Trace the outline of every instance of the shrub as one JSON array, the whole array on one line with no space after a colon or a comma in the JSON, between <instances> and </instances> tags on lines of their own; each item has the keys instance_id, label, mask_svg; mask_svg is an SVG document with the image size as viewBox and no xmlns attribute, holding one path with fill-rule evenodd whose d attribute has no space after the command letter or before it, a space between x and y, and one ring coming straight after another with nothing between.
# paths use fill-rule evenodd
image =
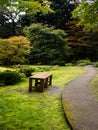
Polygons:
<instances>
[{"instance_id":1,"label":"shrub","mask_svg":"<svg viewBox=\"0 0 98 130\"><path fill-rule=\"evenodd\" d=\"M69 66L73 66L75 64L71 63L67 63L64 65Z\"/></svg>"},{"instance_id":2,"label":"shrub","mask_svg":"<svg viewBox=\"0 0 98 130\"><path fill-rule=\"evenodd\" d=\"M0 73L0 85L12 85L20 81L21 79L20 75L18 75L20 74L15 71L5 70L7 71L1 72Z\"/></svg>"},{"instance_id":3,"label":"shrub","mask_svg":"<svg viewBox=\"0 0 98 130\"><path fill-rule=\"evenodd\" d=\"M51 66L43 66L45 67L41 67L37 68L40 70L37 70L41 72L53 70L53 67Z\"/></svg>"},{"instance_id":4,"label":"shrub","mask_svg":"<svg viewBox=\"0 0 98 130\"><path fill-rule=\"evenodd\" d=\"M61 61L63 60L59 61L59 64L57 65L61 66L65 66L65 61Z\"/></svg>"},{"instance_id":5,"label":"shrub","mask_svg":"<svg viewBox=\"0 0 98 130\"><path fill-rule=\"evenodd\" d=\"M0 64L3 65L8 65L6 66L17 64L24 64L29 62L28 59L30 51L29 41L28 41L26 37L22 36L13 36L15 37L11 37L6 39L0 39L0 62L1 62Z\"/></svg>"},{"instance_id":6,"label":"shrub","mask_svg":"<svg viewBox=\"0 0 98 130\"><path fill-rule=\"evenodd\" d=\"M64 66L65 65L65 61L59 60L55 60L53 61L49 64L54 65Z\"/></svg>"},{"instance_id":7,"label":"shrub","mask_svg":"<svg viewBox=\"0 0 98 130\"><path fill-rule=\"evenodd\" d=\"M98 67L98 62L95 62L94 65L96 67Z\"/></svg>"},{"instance_id":8,"label":"shrub","mask_svg":"<svg viewBox=\"0 0 98 130\"><path fill-rule=\"evenodd\" d=\"M93 63L88 59L83 59L85 60L81 60L77 61L77 64L80 66L91 65Z\"/></svg>"},{"instance_id":9,"label":"shrub","mask_svg":"<svg viewBox=\"0 0 98 130\"><path fill-rule=\"evenodd\" d=\"M37 66L35 69L35 71L38 72L43 72L48 71L57 70L59 66L55 65L57 66L39 66L41 67Z\"/></svg>"},{"instance_id":10,"label":"shrub","mask_svg":"<svg viewBox=\"0 0 98 130\"><path fill-rule=\"evenodd\" d=\"M32 75L32 71L33 72L36 70L33 68L23 66L25 67L20 66L22 67L20 67L16 70L20 73L24 73L26 77L28 77Z\"/></svg>"}]
</instances>

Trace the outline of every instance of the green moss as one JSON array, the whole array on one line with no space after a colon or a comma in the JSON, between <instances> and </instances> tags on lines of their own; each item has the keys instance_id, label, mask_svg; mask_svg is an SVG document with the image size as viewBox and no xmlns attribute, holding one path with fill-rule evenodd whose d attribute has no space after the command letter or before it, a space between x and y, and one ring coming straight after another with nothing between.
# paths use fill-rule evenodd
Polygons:
<instances>
[{"instance_id":1,"label":"green moss","mask_svg":"<svg viewBox=\"0 0 98 130\"><path fill-rule=\"evenodd\" d=\"M90 86L91 92L97 101L98 99L98 74L91 82Z\"/></svg>"},{"instance_id":2,"label":"green moss","mask_svg":"<svg viewBox=\"0 0 98 130\"><path fill-rule=\"evenodd\" d=\"M65 119L64 114L62 107L61 99L60 95L52 95L48 94L45 90L43 93L36 92L28 93L28 77L26 80L22 82L12 86L0 87L0 129L3 130L7 129L14 130L58 130L70 130L70 128L67 123ZM47 72L51 73L49 72L53 73L53 86L63 86L71 80L75 78L79 75L84 72L83 68L79 67L58 67L58 69L54 69L50 71Z\"/></svg>"},{"instance_id":3,"label":"green moss","mask_svg":"<svg viewBox=\"0 0 98 130\"><path fill-rule=\"evenodd\" d=\"M74 113L70 113L72 108L73 104L67 101L68 100L63 100L63 106L67 119L69 119L70 122L68 123L74 124L72 123L74 118L75 118L73 114Z\"/></svg>"},{"instance_id":4,"label":"green moss","mask_svg":"<svg viewBox=\"0 0 98 130\"><path fill-rule=\"evenodd\" d=\"M7 94L1 94L1 105L0 107L2 111L1 116L0 126L2 129L28 129L32 128L32 130L39 130L37 129L44 130L49 130L54 129L58 130L63 129L61 130L66 130L66 128L69 130L69 128L67 124L64 119L63 113L61 105L60 97L58 96L51 96L45 93L40 94L34 93L26 95L20 94L21 93L12 92L12 91Z\"/></svg>"}]
</instances>

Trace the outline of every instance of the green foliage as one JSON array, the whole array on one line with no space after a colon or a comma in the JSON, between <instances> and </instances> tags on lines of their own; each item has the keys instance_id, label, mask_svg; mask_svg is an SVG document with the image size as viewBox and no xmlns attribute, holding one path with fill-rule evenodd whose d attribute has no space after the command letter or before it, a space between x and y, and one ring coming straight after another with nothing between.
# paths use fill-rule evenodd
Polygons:
<instances>
[{"instance_id":1,"label":"green foliage","mask_svg":"<svg viewBox=\"0 0 98 130\"><path fill-rule=\"evenodd\" d=\"M58 66L39 66L41 67L36 67L35 70L39 72L51 71L59 69L58 68Z\"/></svg>"},{"instance_id":2,"label":"green foliage","mask_svg":"<svg viewBox=\"0 0 98 130\"><path fill-rule=\"evenodd\" d=\"M25 28L24 31L26 35L29 39L31 43L31 47L30 60L31 63L48 64L50 64L50 63L58 58L58 60L64 60L66 56L67 51L66 42L65 37L66 39L66 35L63 30L59 30L59 29L57 30L52 27L49 28L49 27L41 25L42 24L33 24L30 26Z\"/></svg>"},{"instance_id":3,"label":"green foliage","mask_svg":"<svg viewBox=\"0 0 98 130\"><path fill-rule=\"evenodd\" d=\"M3 72L0 72L0 85L12 85L19 82L21 79L20 75L18 75L20 74L14 71L7 70Z\"/></svg>"},{"instance_id":4,"label":"green foliage","mask_svg":"<svg viewBox=\"0 0 98 130\"><path fill-rule=\"evenodd\" d=\"M98 62L94 62L94 66L97 67L98 67Z\"/></svg>"},{"instance_id":5,"label":"green foliage","mask_svg":"<svg viewBox=\"0 0 98 130\"><path fill-rule=\"evenodd\" d=\"M30 17L30 21L32 22L32 18L38 13L40 12L40 13L45 15L46 14L49 12L53 11L49 8L48 1L47 2L41 1L41 2L34 0L28 0L30 1L26 0L0 0L0 32L3 32L1 33L0 33L0 37L5 38L10 37L8 36L13 36L18 35L22 33L22 31L21 31L23 27L22 26L21 22L23 17L27 17L26 16ZM24 24L27 20L28 19L23 19ZM9 33L4 32L4 30L8 32ZM8 28L10 29L7 29Z\"/></svg>"},{"instance_id":6,"label":"green foliage","mask_svg":"<svg viewBox=\"0 0 98 130\"><path fill-rule=\"evenodd\" d=\"M67 37L67 43L69 47L68 56L68 62L73 62L73 61L75 62L82 59L89 59L94 62L98 60L98 35L97 37L98 33L96 32L85 32L83 29L83 27L77 27L78 20L73 20L71 23L70 21L68 25L67 23L67 28L66 33L68 34Z\"/></svg>"},{"instance_id":7,"label":"green foliage","mask_svg":"<svg viewBox=\"0 0 98 130\"><path fill-rule=\"evenodd\" d=\"M18 72L19 73L24 73L26 77L28 77L32 75L32 74L35 70L36 69L26 66L28 67L24 66L20 66L18 65L16 69Z\"/></svg>"},{"instance_id":8,"label":"green foliage","mask_svg":"<svg viewBox=\"0 0 98 130\"><path fill-rule=\"evenodd\" d=\"M47 65L49 66L45 65L47 66L39 65L35 66L37 65L13 65L12 68L18 72L21 73L21 70L27 69L31 70L32 74L34 71L34 73L39 72L51 71L58 70L59 66L55 65L57 66L51 66ZM7 70L10 68L0 67L1 70L3 71L7 69ZM23 70L22 72L24 73ZM12 70L12 69L11 68L11 70Z\"/></svg>"},{"instance_id":9,"label":"green foliage","mask_svg":"<svg viewBox=\"0 0 98 130\"><path fill-rule=\"evenodd\" d=\"M52 62L49 64L54 65L64 66L65 65L65 61L61 60L53 60L55 61L50 61Z\"/></svg>"},{"instance_id":10,"label":"green foliage","mask_svg":"<svg viewBox=\"0 0 98 130\"><path fill-rule=\"evenodd\" d=\"M74 66L74 64L70 63L66 63L65 66Z\"/></svg>"},{"instance_id":11,"label":"green foliage","mask_svg":"<svg viewBox=\"0 0 98 130\"><path fill-rule=\"evenodd\" d=\"M0 127L2 130L7 129L13 129L15 130L20 129L24 129L24 130L28 129L35 130L49 130L53 129L60 130L60 129L65 130L70 130L70 129L66 122L65 123L64 114L62 110L61 102L59 96L51 96L47 94L43 94L43 95L35 93L33 93L29 98L29 95L20 94L17 92L12 91L14 92L10 93L9 93L5 95L3 93L1 96L1 100L0 107L2 111L2 115L0 121ZM6 119L6 123L5 121Z\"/></svg>"},{"instance_id":12,"label":"green foliage","mask_svg":"<svg viewBox=\"0 0 98 130\"><path fill-rule=\"evenodd\" d=\"M3 65L8 65L17 64L21 64L28 63L29 47L29 41L25 38L27 37L19 36L15 36L7 39L0 39L0 53L1 51L0 55L0 59Z\"/></svg>"},{"instance_id":13,"label":"green foliage","mask_svg":"<svg viewBox=\"0 0 98 130\"><path fill-rule=\"evenodd\" d=\"M66 23L68 23L71 19L72 21L72 14L71 14L73 10L75 7L74 1L72 0L74 2L72 2L69 0L48 0L51 2L50 7L54 12L51 12L44 16L41 16L37 15L37 20L40 22L47 24L51 26L55 26L56 28L65 29L66 29Z\"/></svg>"},{"instance_id":14,"label":"green foliage","mask_svg":"<svg viewBox=\"0 0 98 130\"><path fill-rule=\"evenodd\" d=\"M30 68L22 68L18 71L21 73L23 73L27 76L25 77L28 77L32 75L32 69Z\"/></svg>"},{"instance_id":15,"label":"green foliage","mask_svg":"<svg viewBox=\"0 0 98 130\"><path fill-rule=\"evenodd\" d=\"M83 25L86 30L90 31L91 30L98 31L97 26L98 28L98 22L97 22L98 20L98 16L97 12L98 8L98 0L92 1L94 0L90 1L86 0L82 0L80 4L73 12L73 17L75 18L79 18L80 20L79 25Z\"/></svg>"},{"instance_id":16,"label":"green foliage","mask_svg":"<svg viewBox=\"0 0 98 130\"><path fill-rule=\"evenodd\" d=\"M81 66L90 65L93 63L88 59L83 59L85 60L81 60L77 61L77 65Z\"/></svg>"}]
</instances>

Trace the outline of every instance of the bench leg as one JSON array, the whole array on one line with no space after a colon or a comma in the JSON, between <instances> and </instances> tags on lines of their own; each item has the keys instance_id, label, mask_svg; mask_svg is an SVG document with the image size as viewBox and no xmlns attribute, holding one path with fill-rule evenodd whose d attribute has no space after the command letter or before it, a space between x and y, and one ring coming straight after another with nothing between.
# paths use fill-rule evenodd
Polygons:
<instances>
[{"instance_id":1,"label":"bench leg","mask_svg":"<svg viewBox=\"0 0 98 130\"><path fill-rule=\"evenodd\" d=\"M49 85L52 85L52 74L49 78Z\"/></svg>"},{"instance_id":2,"label":"bench leg","mask_svg":"<svg viewBox=\"0 0 98 130\"><path fill-rule=\"evenodd\" d=\"M44 90L44 79L41 79L40 84L40 92L43 92Z\"/></svg>"},{"instance_id":3,"label":"bench leg","mask_svg":"<svg viewBox=\"0 0 98 130\"><path fill-rule=\"evenodd\" d=\"M35 87L39 86L38 85L38 81L39 80L35 79Z\"/></svg>"},{"instance_id":4,"label":"bench leg","mask_svg":"<svg viewBox=\"0 0 98 130\"><path fill-rule=\"evenodd\" d=\"M48 85L48 79L47 77L44 83L45 87L49 86Z\"/></svg>"},{"instance_id":5,"label":"bench leg","mask_svg":"<svg viewBox=\"0 0 98 130\"><path fill-rule=\"evenodd\" d=\"M32 80L33 79L29 78L29 92L32 92Z\"/></svg>"}]
</instances>

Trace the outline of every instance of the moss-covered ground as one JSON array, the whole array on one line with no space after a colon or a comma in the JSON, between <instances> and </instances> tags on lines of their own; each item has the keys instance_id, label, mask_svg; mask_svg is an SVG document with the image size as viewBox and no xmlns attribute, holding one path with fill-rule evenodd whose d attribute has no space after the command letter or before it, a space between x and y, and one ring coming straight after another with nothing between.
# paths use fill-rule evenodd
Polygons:
<instances>
[{"instance_id":1,"label":"moss-covered ground","mask_svg":"<svg viewBox=\"0 0 98 130\"><path fill-rule=\"evenodd\" d=\"M91 92L95 99L98 101L98 74L91 82L90 86Z\"/></svg>"},{"instance_id":2,"label":"moss-covered ground","mask_svg":"<svg viewBox=\"0 0 98 130\"><path fill-rule=\"evenodd\" d=\"M23 81L22 82L12 86L6 86L0 87L0 130L70 130L70 128L67 123L65 119L63 109L62 110L61 96L59 95L52 95L48 93L47 92L46 90L42 93L34 91L30 93L28 91L28 78ZM46 71L53 74L53 80L52 87L58 86L61 87L65 87L68 82L74 79L84 72L84 69L81 67L67 66L69 67L60 67L56 66L52 69L47 69ZM36 69L36 71L38 67L34 66ZM38 73L38 71L37 71L33 73ZM3 69L5 70L4 66ZM2 68L2 67L0 68L1 70Z\"/></svg>"}]
</instances>

